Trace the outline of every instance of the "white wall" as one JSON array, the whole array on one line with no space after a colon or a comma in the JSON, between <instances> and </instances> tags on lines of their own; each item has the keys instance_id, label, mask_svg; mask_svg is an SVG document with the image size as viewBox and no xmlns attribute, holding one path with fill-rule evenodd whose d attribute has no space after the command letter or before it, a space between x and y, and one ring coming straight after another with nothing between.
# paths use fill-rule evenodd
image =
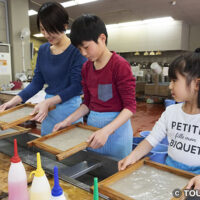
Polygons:
<instances>
[{"instance_id":1,"label":"white wall","mask_svg":"<svg viewBox=\"0 0 200 200\"><path fill-rule=\"evenodd\" d=\"M22 43L20 37L20 36L22 29L26 27L29 28L29 18L28 14L29 4L29 0L7 0L8 2L9 25L10 34L10 38L11 48L13 77L15 77L16 72L17 73L21 73L23 70L22 47ZM24 55L25 60L25 64L26 70L30 68L30 37L25 38L25 57Z\"/></svg>"},{"instance_id":2,"label":"white wall","mask_svg":"<svg viewBox=\"0 0 200 200\"><path fill-rule=\"evenodd\" d=\"M6 32L6 11L5 4L4 2L0 2L0 42L7 43Z\"/></svg>"},{"instance_id":3,"label":"white wall","mask_svg":"<svg viewBox=\"0 0 200 200\"><path fill-rule=\"evenodd\" d=\"M200 47L200 25L195 25L197 26L190 26L190 30L189 45L189 50L193 51L197 48Z\"/></svg>"}]
</instances>

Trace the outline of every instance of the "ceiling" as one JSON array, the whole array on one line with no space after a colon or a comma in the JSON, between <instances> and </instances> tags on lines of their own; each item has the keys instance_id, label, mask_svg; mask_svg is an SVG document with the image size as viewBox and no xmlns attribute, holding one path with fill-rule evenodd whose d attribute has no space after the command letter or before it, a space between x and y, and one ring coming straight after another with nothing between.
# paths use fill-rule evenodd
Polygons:
<instances>
[{"instance_id":1,"label":"ceiling","mask_svg":"<svg viewBox=\"0 0 200 200\"><path fill-rule=\"evenodd\" d=\"M124 22L132 21L141 20L160 17L171 16L176 20L181 20L191 25L200 25L200 0L176 0L176 5L174 6L171 4L172 0L98 0L98 1L66 8L70 17L70 25L75 18L79 16L86 13L90 13L100 16L106 24L110 24ZM28 0L30 1L29 5L29 9L33 9L37 11L42 4L52 0ZM30 16L30 23L31 35L39 32L36 25L36 16ZM57 2L62 3L68 0L57 0Z\"/></svg>"}]
</instances>

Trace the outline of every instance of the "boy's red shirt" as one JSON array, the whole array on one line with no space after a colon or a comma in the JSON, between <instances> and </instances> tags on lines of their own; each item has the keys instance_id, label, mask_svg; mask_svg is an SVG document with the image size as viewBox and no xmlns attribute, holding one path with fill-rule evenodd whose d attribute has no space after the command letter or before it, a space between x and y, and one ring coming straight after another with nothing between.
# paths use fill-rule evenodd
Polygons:
<instances>
[{"instance_id":1,"label":"boy's red shirt","mask_svg":"<svg viewBox=\"0 0 200 200\"><path fill-rule=\"evenodd\" d=\"M133 114L136 110L135 89L136 84L135 83L135 79L132 73L130 65L126 60L114 52L113 53L109 61L105 67L99 70L95 70L93 62L88 61L83 65L82 72L82 83L84 95L84 103L90 110L98 112L120 112L123 108L129 109Z\"/></svg>"}]
</instances>

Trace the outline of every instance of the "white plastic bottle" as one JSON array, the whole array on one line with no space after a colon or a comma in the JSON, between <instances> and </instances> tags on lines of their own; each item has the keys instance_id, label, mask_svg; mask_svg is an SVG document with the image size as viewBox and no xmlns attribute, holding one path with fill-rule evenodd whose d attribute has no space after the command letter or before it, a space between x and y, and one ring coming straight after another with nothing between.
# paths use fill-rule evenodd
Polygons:
<instances>
[{"instance_id":1,"label":"white plastic bottle","mask_svg":"<svg viewBox=\"0 0 200 200\"><path fill-rule=\"evenodd\" d=\"M47 178L45 174L43 168L42 170L41 164L40 153L37 153L37 167L36 171L33 171L30 175L30 176L34 173L35 175L33 179L32 185L30 191L30 200L49 200L51 196L51 191L49 183Z\"/></svg>"},{"instance_id":2,"label":"white plastic bottle","mask_svg":"<svg viewBox=\"0 0 200 200\"><path fill-rule=\"evenodd\" d=\"M59 184L58 169L55 165L54 170L54 186L51 192L51 199L49 200L67 200L62 189Z\"/></svg>"},{"instance_id":3,"label":"white plastic bottle","mask_svg":"<svg viewBox=\"0 0 200 200\"><path fill-rule=\"evenodd\" d=\"M19 156L18 157L17 145L17 141L18 140L14 139L14 155L11 159L11 164L8 175L8 200L29 200L29 197L27 187L27 178L24 166L23 165Z\"/></svg>"}]
</instances>

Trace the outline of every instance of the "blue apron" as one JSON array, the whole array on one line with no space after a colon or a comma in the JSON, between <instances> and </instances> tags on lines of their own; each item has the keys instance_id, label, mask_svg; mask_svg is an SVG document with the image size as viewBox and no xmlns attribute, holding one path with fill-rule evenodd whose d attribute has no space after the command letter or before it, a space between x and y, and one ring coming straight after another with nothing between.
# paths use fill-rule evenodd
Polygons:
<instances>
[{"instance_id":1,"label":"blue apron","mask_svg":"<svg viewBox=\"0 0 200 200\"><path fill-rule=\"evenodd\" d=\"M166 165L170 166L183 170L193 173L198 174L200 174L200 166L189 166L182 163L178 162L174 160L169 156L167 156L166 161L165 160Z\"/></svg>"},{"instance_id":2,"label":"blue apron","mask_svg":"<svg viewBox=\"0 0 200 200\"><path fill-rule=\"evenodd\" d=\"M130 154L132 150L133 132L130 120L128 120L128 121L116 130L113 134L109 136L107 141L104 146L98 149L87 148L91 151L97 152L103 155L114 157L120 160ZM119 112L97 112L91 111L88 117L87 124L96 127L101 128L105 126L111 122L118 116Z\"/></svg>"},{"instance_id":3,"label":"blue apron","mask_svg":"<svg viewBox=\"0 0 200 200\"><path fill-rule=\"evenodd\" d=\"M80 96L75 96L69 100L60 104L57 104L55 109L49 112L48 113L47 117L43 120L41 128L41 135L43 136L48 134L52 132L54 125L64 120L65 119L77 109L79 108L82 101ZM46 94L45 99L53 97L55 95L52 95ZM73 123L83 122L83 119L81 118L75 122Z\"/></svg>"}]
</instances>

